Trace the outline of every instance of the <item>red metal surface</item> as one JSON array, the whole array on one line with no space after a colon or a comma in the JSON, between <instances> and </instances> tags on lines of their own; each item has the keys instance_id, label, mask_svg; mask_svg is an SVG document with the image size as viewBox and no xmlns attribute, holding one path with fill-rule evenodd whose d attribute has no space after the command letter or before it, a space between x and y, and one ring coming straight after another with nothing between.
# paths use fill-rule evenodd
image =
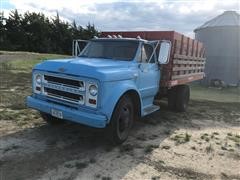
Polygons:
<instances>
[{"instance_id":1,"label":"red metal surface","mask_svg":"<svg viewBox=\"0 0 240 180\"><path fill-rule=\"evenodd\" d=\"M165 81L161 81L161 85L165 87L172 87L178 85L190 83L190 82L203 79L204 75L204 73L202 74L189 76L186 78L184 78L176 80Z\"/></svg>"},{"instance_id":2,"label":"red metal surface","mask_svg":"<svg viewBox=\"0 0 240 180\"><path fill-rule=\"evenodd\" d=\"M184 84L197 80L202 79L204 75L203 71L204 69L204 65L205 59L203 59L204 55L204 48L202 43L198 41L185 36L177 32L173 31L118 31L112 32L102 32L101 36L106 37L109 35L121 35L122 37L135 38L139 35L142 39L151 40L170 40L172 43L172 48L170 56L170 60L168 64L161 66L162 73L161 80L161 86L167 87L169 88L177 85ZM182 67L181 69L187 68L192 70L186 70L172 71L178 67ZM182 63L176 64L176 61L186 62L186 64ZM188 61L195 62L196 60L196 64L192 63L191 64L187 63ZM180 58L176 58L176 55L184 56Z\"/></svg>"}]
</instances>

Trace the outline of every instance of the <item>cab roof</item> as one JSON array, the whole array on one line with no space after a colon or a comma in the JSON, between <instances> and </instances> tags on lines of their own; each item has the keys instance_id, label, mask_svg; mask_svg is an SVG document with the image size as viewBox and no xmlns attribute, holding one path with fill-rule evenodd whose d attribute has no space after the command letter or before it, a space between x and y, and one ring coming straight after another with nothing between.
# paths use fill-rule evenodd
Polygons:
<instances>
[{"instance_id":1,"label":"cab roof","mask_svg":"<svg viewBox=\"0 0 240 180\"><path fill-rule=\"evenodd\" d=\"M105 37L101 38L94 38L90 40L93 41L107 41L105 40L110 41L126 41L141 42L147 42L147 40L139 38L122 38L124 37L120 38L112 38Z\"/></svg>"}]
</instances>

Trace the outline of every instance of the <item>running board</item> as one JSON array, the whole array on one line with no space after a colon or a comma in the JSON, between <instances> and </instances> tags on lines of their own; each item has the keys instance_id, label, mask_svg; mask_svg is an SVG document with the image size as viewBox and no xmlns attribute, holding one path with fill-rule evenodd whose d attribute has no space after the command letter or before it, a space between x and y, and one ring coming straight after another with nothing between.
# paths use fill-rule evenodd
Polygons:
<instances>
[{"instance_id":1,"label":"running board","mask_svg":"<svg viewBox=\"0 0 240 180\"><path fill-rule=\"evenodd\" d=\"M149 106L143 109L143 116L147 115L156 111L160 109L160 107L155 105L150 105L152 106Z\"/></svg>"}]
</instances>

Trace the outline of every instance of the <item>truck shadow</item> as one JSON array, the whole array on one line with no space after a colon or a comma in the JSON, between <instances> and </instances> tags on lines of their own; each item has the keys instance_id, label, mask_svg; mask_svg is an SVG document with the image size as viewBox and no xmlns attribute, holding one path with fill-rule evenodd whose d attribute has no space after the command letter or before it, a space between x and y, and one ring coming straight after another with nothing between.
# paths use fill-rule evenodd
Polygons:
<instances>
[{"instance_id":1,"label":"truck shadow","mask_svg":"<svg viewBox=\"0 0 240 180\"><path fill-rule=\"evenodd\" d=\"M55 126L44 125L36 128L28 129L9 135L0 138L0 172L2 179L35 179L41 177L45 179L53 178L51 179L98 178L107 176L119 179L123 178L127 173L145 160L155 147L160 146L163 140L171 136L176 129L185 128L194 128L199 129L207 127L217 127L216 120L223 121L227 118L227 123L232 126L236 126L239 124L234 120L239 118L239 114L233 117L232 112L234 111L238 112L239 108L239 103L229 103L227 104L212 102L191 101L189 112L183 113L177 113L168 111L165 103L161 103L161 110L154 113L142 119L136 123L127 142L120 146L115 147L108 143L103 135L103 130L91 128L71 123L67 123Z\"/></svg>"}]
</instances>

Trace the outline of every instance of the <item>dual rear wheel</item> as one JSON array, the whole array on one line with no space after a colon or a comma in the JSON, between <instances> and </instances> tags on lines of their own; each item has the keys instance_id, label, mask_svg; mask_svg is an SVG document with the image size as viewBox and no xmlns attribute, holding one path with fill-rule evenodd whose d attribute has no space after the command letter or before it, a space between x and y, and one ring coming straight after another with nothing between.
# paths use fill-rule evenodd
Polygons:
<instances>
[{"instance_id":1,"label":"dual rear wheel","mask_svg":"<svg viewBox=\"0 0 240 180\"><path fill-rule=\"evenodd\" d=\"M190 89L188 85L178 85L180 86L176 86L168 90L168 105L169 109L174 110L172 111L185 112L187 109L190 97Z\"/></svg>"}]
</instances>

